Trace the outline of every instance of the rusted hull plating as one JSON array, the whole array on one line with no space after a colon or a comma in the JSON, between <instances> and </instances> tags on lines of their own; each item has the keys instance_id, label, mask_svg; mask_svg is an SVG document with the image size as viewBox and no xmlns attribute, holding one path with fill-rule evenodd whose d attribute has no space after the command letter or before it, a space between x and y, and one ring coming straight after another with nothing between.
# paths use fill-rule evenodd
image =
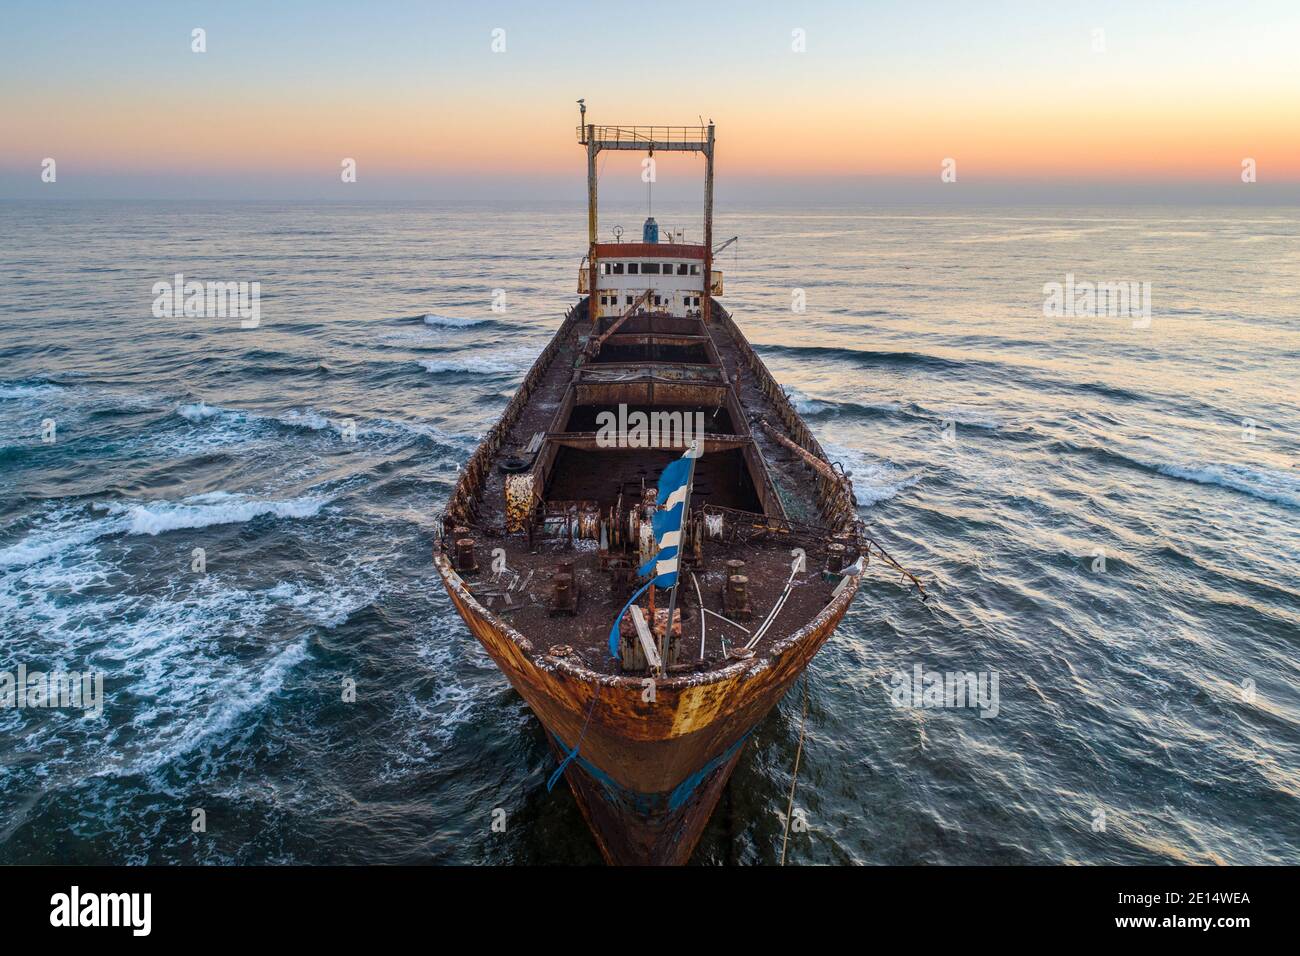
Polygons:
<instances>
[{"instance_id":1,"label":"rusted hull plating","mask_svg":"<svg viewBox=\"0 0 1300 956\"><path fill-rule=\"evenodd\" d=\"M567 765L565 775L605 859L610 863L652 865L686 863L755 726L771 711L839 623L856 593L861 577L853 577L824 610L800 630L781 641L762 659L740 660L718 671L660 680L650 701L642 678L595 674L570 658L550 655L482 606L440 553L434 561L455 607L473 633L545 727L558 759L578 747L577 757Z\"/></svg>"}]
</instances>

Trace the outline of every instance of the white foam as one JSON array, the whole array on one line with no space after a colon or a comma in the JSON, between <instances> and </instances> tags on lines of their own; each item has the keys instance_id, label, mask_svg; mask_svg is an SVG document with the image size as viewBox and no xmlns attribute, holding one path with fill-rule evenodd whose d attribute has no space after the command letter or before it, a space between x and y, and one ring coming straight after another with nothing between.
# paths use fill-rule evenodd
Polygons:
<instances>
[{"instance_id":1,"label":"white foam","mask_svg":"<svg viewBox=\"0 0 1300 956\"><path fill-rule=\"evenodd\" d=\"M482 324L487 320L447 316L430 313L423 316L423 320L426 325L444 328L466 328Z\"/></svg>"},{"instance_id":2,"label":"white foam","mask_svg":"<svg viewBox=\"0 0 1300 956\"><path fill-rule=\"evenodd\" d=\"M960 425L990 430L998 430L1003 426L1000 421L977 410L973 411L959 408L934 409L929 412L943 422L950 421Z\"/></svg>"},{"instance_id":3,"label":"white foam","mask_svg":"<svg viewBox=\"0 0 1300 956\"><path fill-rule=\"evenodd\" d=\"M895 497L918 482L921 475L915 472L909 473L885 461L869 459L865 453L854 449L822 442L823 449L830 460L839 462L851 475L851 481L859 505L869 507Z\"/></svg>"},{"instance_id":4,"label":"white foam","mask_svg":"<svg viewBox=\"0 0 1300 956\"><path fill-rule=\"evenodd\" d=\"M66 522L56 519L43 526L41 531L34 532L13 545L0 549L0 567L22 567L37 563L63 552L90 542L112 531L100 529L104 522L84 523Z\"/></svg>"},{"instance_id":5,"label":"white foam","mask_svg":"<svg viewBox=\"0 0 1300 956\"><path fill-rule=\"evenodd\" d=\"M176 408L176 413L190 422L197 423L213 419L218 419L238 423L244 422L261 423L275 422L287 426L315 431L327 430L332 426L328 417L310 408L292 409L280 416L269 415L214 406L201 402L183 405Z\"/></svg>"},{"instance_id":6,"label":"white foam","mask_svg":"<svg viewBox=\"0 0 1300 956\"><path fill-rule=\"evenodd\" d=\"M1300 476L1269 469L1256 469L1241 465L1215 464L1193 467L1160 464L1155 466L1157 471L1168 476L1203 484L1225 487L1264 500L1300 508Z\"/></svg>"},{"instance_id":7,"label":"white foam","mask_svg":"<svg viewBox=\"0 0 1300 956\"><path fill-rule=\"evenodd\" d=\"M264 593L278 601L289 604L319 625L328 629L340 626L357 607L358 603L354 596L346 591L336 590L324 593L311 589L300 583L286 581L278 584Z\"/></svg>"},{"instance_id":8,"label":"white foam","mask_svg":"<svg viewBox=\"0 0 1300 956\"><path fill-rule=\"evenodd\" d=\"M310 409L300 411L295 409L276 419L283 424L315 431L321 431L331 428L331 421L323 415Z\"/></svg>"},{"instance_id":9,"label":"white foam","mask_svg":"<svg viewBox=\"0 0 1300 956\"><path fill-rule=\"evenodd\" d=\"M202 401L198 403L182 405L175 409L178 415L192 422L200 421L226 414L225 410L207 405Z\"/></svg>"},{"instance_id":10,"label":"white foam","mask_svg":"<svg viewBox=\"0 0 1300 956\"><path fill-rule=\"evenodd\" d=\"M334 628L383 589L382 572L375 566L326 568L324 582L282 581L272 588L247 589L234 585L219 572L204 576L170 574L136 594L131 579L89 551L66 563L49 562L0 576L0 616L14 656L53 668L105 671L104 715L91 719L79 714L63 715L25 731L25 747L41 757L39 776L55 787L66 776L81 779L87 766L103 777L152 773L199 749L224 741L238 747L237 736L254 725L248 720L281 692L293 669L309 656L309 626Z\"/></svg>"},{"instance_id":11,"label":"white foam","mask_svg":"<svg viewBox=\"0 0 1300 956\"><path fill-rule=\"evenodd\" d=\"M481 436L446 432L431 423L388 419L375 419L373 426L358 429L357 436L370 435L397 435L403 437L414 435L427 438L444 445L467 447L475 447L481 439Z\"/></svg>"},{"instance_id":12,"label":"white foam","mask_svg":"<svg viewBox=\"0 0 1300 956\"><path fill-rule=\"evenodd\" d=\"M63 387L50 384L24 385L13 384L11 385L0 385L0 399L19 399L44 398L63 391Z\"/></svg>"},{"instance_id":13,"label":"white foam","mask_svg":"<svg viewBox=\"0 0 1300 956\"><path fill-rule=\"evenodd\" d=\"M831 407L830 403L814 398L796 387L786 387L785 391L791 403L801 415L809 415L818 413L827 408Z\"/></svg>"},{"instance_id":14,"label":"white foam","mask_svg":"<svg viewBox=\"0 0 1300 956\"><path fill-rule=\"evenodd\" d=\"M182 499L178 502L164 501L141 502L119 501L95 504L94 509L110 517L88 519L80 512L59 512L16 544L0 549L0 567L25 567L101 538L118 534L155 536L168 531L245 522L264 515L296 519L312 517L330 500L324 497L306 496L282 500L257 499L221 491Z\"/></svg>"},{"instance_id":15,"label":"white foam","mask_svg":"<svg viewBox=\"0 0 1300 956\"><path fill-rule=\"evenodd\" d=\"M226 408L201 402L181 405L176 408L176 414L190 422L196 424L211 422L238 425L256 424L269 420L264 417L254 413Z\"/></svg>"},{"instance_id":16,"label":"white foam","mask_svg":"<svg viewBox=\"0 0 1300 956\"><path fill-rule=\"evenodd\" d=\"M516 363L502 358L480 357L467 357L462 358L430 360L422 360L418 363L428 372L434 374L453 373L484 374L501 374L519 371L521 367Z\"/></svg>"},{"instance_id":17,"label":"white foam","mask_svg":"<svg viewBox=\"0 0 1300 956\"><path fill-rule=\"evenodd\" d=\"M191 717L180 721L178 712L163 725L175 733L164 742L158 741L142 753L141 759L121 764L109 764L99 775L115 776L148 773L166 766L211 738L218 737L230 731L244 715L258 710L271 698L280 691L289 672L307 656L306 640L301 640L289 646L269 660L238 674L238 678L223 681L218 690L209 693L206 712L200 707L197 717L193 716L193 706L186 708Z\"/></svg>"},{"instance_id":18,"label":"white foam","mask_svg":"<svg viewBox=\"0 0 1300 956\"><path fill-rule=\"evenodd\" d=\"M155 536L168 531L244 522L268 514L283 518L303 518L315 516L328 500L320 497L302 497L280 501L253 499L223 491L186 498L180 502L163 501L123 505L113 503L109 505L110 512L123 515L126 520L126 533Z\"/></svg>"}]
</instances>

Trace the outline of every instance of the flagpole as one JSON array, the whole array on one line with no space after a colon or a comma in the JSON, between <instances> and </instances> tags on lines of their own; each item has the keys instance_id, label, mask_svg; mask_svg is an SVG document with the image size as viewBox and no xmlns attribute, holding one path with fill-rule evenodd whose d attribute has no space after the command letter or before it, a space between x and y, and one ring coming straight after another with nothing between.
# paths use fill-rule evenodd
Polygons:
<instances>
[{"instance_id":1,"label":"flagpole","mask_svg":"<svg viewBox=\"0 0 1300 956\"><path fill-rule=\"evenodd\" d=\"M665 672L668 665L667 651L672 629L678 589L681 579L686 529L689 519L689 508L696 458L703 453L702 444L697 455L691 455L680 529L677 558L677 571L670 597L666 627L659 648L661 665Z\"/></svg>"}]
</instances>

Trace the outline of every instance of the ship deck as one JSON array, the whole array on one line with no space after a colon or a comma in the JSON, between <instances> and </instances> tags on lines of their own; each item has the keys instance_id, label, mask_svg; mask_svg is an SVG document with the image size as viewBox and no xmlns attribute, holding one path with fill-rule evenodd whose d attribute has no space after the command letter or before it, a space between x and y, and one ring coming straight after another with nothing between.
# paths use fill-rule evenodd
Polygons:
<instances>
[{"instance_id":1,"label":"ship deck","mask_svg":"<svg viewBox=\"0 0 1300 956\"><path fill-rule=\"evenodd\" d=\"M482 538L483 549L505 548L508 571L464 576L466 587L485 608L528 637L541 652L561 647L594 673L622 674L620 663L608 654L609 627L628 596L612 590L607 573L599 570L596 545L579 540L571 551L563 542L547 542L534 554L508 536ZM735 659L781 596L792 573L789 542L705 545L705 566L685 572L678 600L683 646L678 662L668 668L673 673L706 671ZM810 572L795 575L792 590L770 628L752 649L757 657L813 619L830 602L836 581L826 579L809 560ZM698 584L705 609L725 617L722 595L727 559L745 560L752 613L747 620L733 624L700 612L694 585ZM548 599L552 572L558 558L574 558L573 571L578 594L575 614L552 614ZM659 609L667 607L669 594L660 590L656 601Z\"/></svg>"},{"instance_id":2,"label":"ship deck","mask_svg":"<svg viewBox=\"0 0 1300 956\"><path fill-rule=\"evenodd\" d=\"M851 527L853 508L848 481L828 480L809 458L825 459L820 448L725 311L715 306L712 321L647 314L610 331L615 321L604 319L593 330L583 303L571 312L499 424L470 463L450 506L442 548L453 559L462 534L472 540L478 571L460 571L464 583L486 610L528 638L538 652L559 651L595 673L627 674L627 664L609 656L607 632L631 590L611 575L608 558L621 556L638 565L632 541L612 542L604 553L590 522L579 521L578 512L599 515L607 533L626 502L636 502L684 447L610 448L593 441L592 419L621 401L635 409L682 409L703 415L705 454L697 462L691 509L699 518L698 551L687 559L678 592L682 637L669 673L708 671L734 661L780 601L780 611L751 652L758 658L808 623L831 601L840 575L826 572L829 543L845 541L850 561L858 556ZM512 527L507 485L511 474L532 475L535 496L528 534ZM743 561L751 613L728 616L723 597L730 561ZM552 577L558 572L572 574L573 600L557 605ZM806 554L803 568L791 575L797 548ZM606 333L603 352L592 353L591 340ZM657 608L667 608L668 593L658 592ZM714 527L705 533L704 514L712 515Z\"/></svg>"}]
</instances>

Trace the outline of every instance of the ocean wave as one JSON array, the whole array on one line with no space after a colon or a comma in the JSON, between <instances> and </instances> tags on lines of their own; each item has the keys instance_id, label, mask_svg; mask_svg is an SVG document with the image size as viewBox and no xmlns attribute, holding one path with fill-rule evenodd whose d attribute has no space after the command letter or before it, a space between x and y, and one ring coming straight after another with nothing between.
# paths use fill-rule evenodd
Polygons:
<instances>
[{"instance_id":1,"label":"ocean wave","mask_svg":"<svg viewBox=\"0 0 1300 956\"><path fill-rule=\"evenodd\" d=\"M99 553L80 552L69 562L47 562L0 575L0 614L14 659L40 662L51 668L100 670L105 673L103 714L86 720L81 714L22 728L23 748L40 758L32 764L31 789L58 787L64 778L82 779L85 765L94 767L96 776L115 778L151 774L217 745L237 746L241 737L284 689L292 672L310 656L310 628L336 629L385 590L384 572L379 562L358 562L347 557L313 566L310 579L281 580L270 588L237 584L248 569L199 575L177 575L169 568L155 583L132 587L139 575L123 576L123 566ZM350 552L348 539L338 543Z\"/></svg>"},{"instance_id":2,"label":"ocean wave","mask_svg":"<svg viewBox=\"0 0 1300 956\"><path fill-rule=\"evenodd\" d=\"M205 712L200 705L197 717L192 702L184 709L190 719L179 719L179 711L173 713L161 726L159 733L166 735L165 739L156 739L150 747L140 749L130 761L105 760L97 776L129 776L151 773L167 766L210 739L218 739L233 730L245 715L257 712L281 690L289 672L307 657L306 640L301 640L289 646L269 660L221 682L218 691L210 693Z\"/></svg>"},{"instance_id":3,"label":"ocean wave","mask_svg":"<svg viewBox=\"0 0 1300 956\"><path fill-rule=\"evenodd\" d=\"M77 765L92 765L96 777L120 777L151 773L166 767L207 742L221 739L266 705L282 688L289 673L308 656L308 638L303 633L287 640L271 640L252 654L238 636L249 633L283 633L299 614L284 586L254 591L233 586L217 577L190 578L165 589L142 594L96 588L71 607L58 596L84 575L84 569L48 565L9 576L0 592L0 607L20 637L17 652L25 659L51 661L47 635L57 635L57 655L67 665L106 672L102 715L27 729L27 746L40 755L39 776L55 784L63 773L82 774ZM343 588L323 587L313 592L318 600L329 601ZM102 575L114 570L100 564Z\"/></svg>"},{"instance_id":4,"label":"ocean wave","mask_svg":"<svg viewBox=\"0 0 1300 956\"><path fill-rule=\"evenodd\" d=\"M1082 454L1116 465L1193 483L1220 487L1273 503L1300 508L1300 476L1282 471L1228 463L1181 464L1148 459L1093 445L1079 444L1066 440L1057 440L1053 450Z\"/></svg>"},{"instance_id":5,"label":"ocean wave","mask_svg":"<svg viewBox=\"0 0 1300 956\"><path fill-rule=\"evenodd\" d=\"M423 315L423 321L425 325L441 328L466 328L486 324L492 320L480 318L467 318L441 315L433 313Z\"/></svg>"},{"instance_id":6,"label":"ocean wave","mask_svg":"<svg viewBox=\"0 0 1300 956\"><path fill-rule=\"evenodd\" d=\"M437 445L453 448L460 448L477 442L478 436L447 432L428 422L381 418L366 419L341 417L333 418L312 409L294 409L279 415L269 415L228 409L199 402L178 407L175 413L194 424L217 422L228 427L192 442L185 440L180 446L180 452L199 452L208 450L214 444L218 446L245 441L259 429L278 427L292 428L314 433L342 432L345 421L354 425L353 437L358 440L373 439L407 441L414 439L428 440Z\"/></svg>"},{"instance_id":7,"label":"ocean wave","mask_svg":"<svg viewBox=\"0 0 1300 956\"><path fill-rule=\"evenodd\" d=\"M922 476L919 472L908 472L888 462L869 457L867 453L843 446L822 442L823 449L830 460L841 464L849 474L859 506L870 507L896 497L919 482Z\"/></svg>"},{"instance_id":8,"label":"ocean wave","mask_svg":"<svg viewBox=\"0 0 1300 956\"><path fill-rule=\"evenodd\" d=\"M302 428L312 431L323 431L334 427L332 422L325 416L320 413L309 409L301 411L292 410L274 419L280 423L292 427Z\"/></svg>"},{"instance_id":9,"label":"ocean wave","mask_svg":"<svg viewBox=\"0 0 1300 956\"><path fill-rule=\"evenodd\" d=\"M1004 427L1001 420L981 410L956 407L932 409L916 403L882 402L876 403L836 400L812 397L795 388L787 388L786 393L798 412L807 419L814 420L836 418L870 419L904 417L939 423L953 422L963 426L997 432Z\"/></svg>"},{"instance_id":10,"label":"ocean wave","mask_svg":"<svg viewBox=\"0 0 1300 956\"><path fill-rule=\"evenodd\" d=\"M779 355L802 359L813 358L826 358L867 367L882 365L890 365L941 370L954 370L964 368L973 363L966 361L958 361L912 351L884 351L853 349L836 347L754 343L754 348L762 355Z\"/></svg>"},{"instance_id":11,"label":"ocean wave","mask_svg":"<svg viewBox=\"0 0 1300 956\"><path fill-rule=\"evenodd\" d=\"M492 678L495 666L478 645L453 640L461 622L453 617L441 617L415 638L415 651L428 673L436 681L431 694L407 695L405 719L411 729L410 740L413 752L396 754L398 766L435 758L439 750L452 745L460 729L481 718L482 711L495 697L497 685ZM475 670L486 676L487 681L470 678Z\"/></svg>"},{"instance_id":12,"label":"ocean wave","mask_svg":"<svg viewBox=\"0 0 1300 956\"><path fill-rule=\"evenodd\" d=\"M125 533L133 535L156 535L174 530L198 528L235 523L243 523L265 515L297 519L314 517L329 500L325 498L308 496L278 501L247 498L242 495L224 492L215 492L188 498L180 502L159 501L142 504L120 504L115 502L103 505L110 513L125 518Z\"/></svg>"},{"instance_id":13,"label":"ocean wave","mask_svg":"<svg viewBox=\"0 0 1300 956\"><path fill-rule=\"evenodd\" d=\"M951 422L968 427L992 431L997 431L1003 427L1000 420L979 410L956 408L927 409L914 403L908 406L923 417L931 418L939 422Z\"/></svg>"},{"instance_id":14,"label":"ocean wave","mask_svg":"<svg viewBox=\"0 0 1300 956\"><path fill-rule=\"evenodd\" d=\"M418 364L427 372L434 374L507 374L519 372L523 369L519 363L506 358L465 356L459 358L420 360Z\"/></svg>"},{"instance_id":15,"label":"ocean wave","mask_svg":"<svg viewBox=\"0 0 1300 956\"><path fill-rule=\"evenodd\" d=\"M220 408L207 405L203 402L181 405L176 410L177 414L191 422L201 421L230 413Z\"/></svg>"},{"instance_id":16,"label":"ocean wave","mask_svg":"<svg viewBox=\"0 0 1300 956\"><path fill-rule=\"evenodd\" d=\"M390 419L376 419L372 423L357 429L358 436L375 435L409 437L415 437L428 440L438 445L454 448L473 448L481 439L481 435L472 435L448 432L430 423Z\"/></svg>"},{"instance_id":17,"label":"ocean wave","mask_svg":"<svg viewBox=\"0 0 1300 956\"><path fill-rule=\"evenodd\" d=\"M1158 463L1154 469L1164 475L1200 484L1215 485L1246 494L1260 499L1293 507L1300 508L1300 476L1277 471L1230 464L1211 464L1199 467L1188 467Z\"/></svg>"},{"instance_id":18,"label":"ocean wave","mask_svg":"<svg viewBox=\"0 0 1300 956\"><path fill-rule=\"evenodd\" d=\"M209 405L201 401L176 407L176 414L194 424L216 419L237 423L252 423L273 424L311 431L323 431L338 426L325 415L312 409L292 409L281 415L270 415Z\"/></svg>"},{"instance_id":19,"label":"ocean wave","mask_svg":"<svg viewBox=\"0 0 1300 956\"><path fill-rule=\"evenodd\" d=\"M795 387L786 387L785 392L799 414L807 419L820 419L840 417L871 418L893 416L902 411L902 404L895 402L869 403L837 400L814 397Z\"/></svg>"},{"instance_id":20,"label":"ocean wave","mask_svg":"<svg viewBox=\"0 0 1300 956\"><path fill-rule=\"evenodd\" d=\"M27 384L23 383L0 383L0 399L7 399L11 400L20 399L43 399L60 393L64 391L62 386L46 383Z\"/></svg>"},{"instance_id":21,"label":"ocean wave","mask_svg":"<svg viewBox=\"0 0 1300 956\"><path fill-rule=\"evenodd\" d=\"M81 509L54 515L43 525L13 545L0 549L0 567L23 567L43 561L102 538L117 535L158 535L169 531L245 522L268 515L289 520L314 517L328 501L325 497L307 496L282 500L258 499L226 492L213 492L176 501L129 502L117 501L96 503L93 508L109 517L87 519Z\"/></svg>"}]
</instances>

